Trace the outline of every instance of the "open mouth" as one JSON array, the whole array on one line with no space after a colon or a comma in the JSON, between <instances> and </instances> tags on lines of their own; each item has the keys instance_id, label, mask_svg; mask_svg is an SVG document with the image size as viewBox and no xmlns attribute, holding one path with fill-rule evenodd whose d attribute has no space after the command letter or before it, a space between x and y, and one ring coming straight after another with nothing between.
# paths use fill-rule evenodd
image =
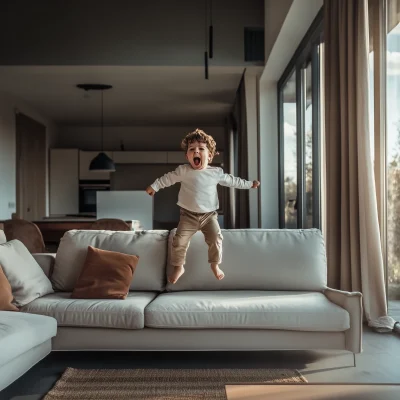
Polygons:
<instances>
[{"instance_id":1,"label":"open mouth","mask_svg":"<svg viewBox=\"0 0 400 400\"><path fill-rule=\"evenodd\" d=\"M201 162L200 158L198 157L194 157L193 160L194 165L196 166L200 166Z\"/></svg>"}]
</instances>

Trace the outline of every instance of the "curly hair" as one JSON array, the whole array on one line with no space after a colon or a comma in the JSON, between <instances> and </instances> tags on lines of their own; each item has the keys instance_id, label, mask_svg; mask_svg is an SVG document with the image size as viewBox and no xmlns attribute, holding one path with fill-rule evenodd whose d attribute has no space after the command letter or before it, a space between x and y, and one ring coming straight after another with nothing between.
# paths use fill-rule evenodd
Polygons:
<instances>
[{"instance_id":1,"label":"curly hair","mask_svg":"<svg viewBox=\"0 0 400 400\"><path fill-rule=\"evenodd\" d=\"M219 154L216 150L216 143L212 136L211 136L207 134L202 130L197 128L196 130L187 134L184 138L181 143L181 146L182 150L186 153L190 144L196 141L203 143L205 143L209 151L210 156L212 161L214 156Z\"/></svg>"}]
</instances>

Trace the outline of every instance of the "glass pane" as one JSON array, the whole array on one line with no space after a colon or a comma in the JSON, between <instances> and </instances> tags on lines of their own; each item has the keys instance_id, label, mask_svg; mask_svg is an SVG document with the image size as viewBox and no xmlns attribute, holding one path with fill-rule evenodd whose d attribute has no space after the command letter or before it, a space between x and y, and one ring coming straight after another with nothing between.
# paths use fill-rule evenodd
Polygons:
<instances>
[{"instance_id":1,"label":"glass pane","mask_svg":"<svg viewBox=\"0 0 400 400\"><path fill-rule=\"evenodd\" d=\"M400 10L398 6L399 2L388 0L388 11L392 9L392 12L388 12L387 56L387 168L387 238L389 299L400 299L400 26L398 17ZM396 12L392 14L394 7ZM396 15L397 19L393 19Z\"/></svg>"},{"instance_id":2,"label":"glass pane","mask_svg":"<svg viewBox=\"0 0 400 400\"><path fill-rule=\"evenodd\" d=\"M304 118L305 124L305 189L305 197L305 228L313 228L313 206L312 197L313 193L312 176L312 172L313 162L312 157L313 137L312 114L312 70L311 63L306 67L305 78L305 114Z\"/></svg>"},{"instance_id":3,"label":"glass pane","mask_svg":"<svg viewBox=\"0 0 400 400\"><path fill-rule=\"evenodd\" d=\"M297 145L296 122L296 75L294 71L283 89L283 122L284 144L284 180L285 202L285 228L297 228L297 212L296 207L297 185Z\"/></svg>"}]
</instances>

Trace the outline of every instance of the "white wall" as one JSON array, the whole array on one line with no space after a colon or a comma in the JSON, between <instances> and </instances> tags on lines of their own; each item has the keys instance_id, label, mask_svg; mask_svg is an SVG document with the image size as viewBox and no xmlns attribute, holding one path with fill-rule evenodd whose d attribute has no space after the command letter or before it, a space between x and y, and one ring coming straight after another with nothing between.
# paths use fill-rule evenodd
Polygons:
<instances>
[{"instance_id":1,"label":"white wall","mask_svg":"<svg viewBox=\"0 0 400 400\"><path fill-rule=\"evenodd\" d=\"M265 55L265 60L269 60L268 59L283 25L284 22L289 10L292 5L294 0L280 0L277 7L277 0L265 0L264 5L264 12L265 18L264 33Z\"/></svg>"},{"instance_id":2,"label":"white wall","mask_svg":"<svg viewBox=\"0 0 400 400\"><path fill-rule=\"evenodd\" d=\"M205 34L205 1L171 0L155 0L137 1L117 0L109 1L87 0L79 1L29 0L7 1L7 6L2 8L2 22L0 26L0 64L7 65L153 65L176 66L204 65ZM214 58L209 61L211 65L263 65L244 62L244 27L263 27L263 0L213 0Z\"/></svg>"},{"instance_id":3,"label":"white wall","mask_svg":"<svg viewBox=\"0 0 400 400\"><path fill-rule=\"evenodd\" d=\"M224 137L225 133L223 126L204 126L198 123L198 126L152 126L104 127L104 149L109 150L120 150L120 141L123 140L125 146L125 150L143 151L147 150L156 151L179 150L181 141L186 134L197 128L202 129L213 137L217 143L217 149L223 150L225 141ZM101 150L101 135L100 127L61 127L60 132L54 142L54 147L63 148L78 148L84 150Z\"/></svg>"},{"instance_id":4,"label":"white wall","mask_svg":"<svg viewBox=\"0 0 400 400\"><path fill-rule=\"evenodd\" d=\"M279 228L278 165L278 119L277 96L277 83L282 74L307 31L323 4L323 0L281 0L282 7L277 9L275 0L265 0L265 26L266 34L277 35L272 45L271 41L266 39L266 49L269 53L259 84L260 106L260 135L259 139L260 175L262 184L260 188L261 202L261 228ZM285 18L282 17L287 9Z\"/></svg>"},{"instance_id":5,"label":"white wall","mask_svg":"<svg viewBox=\"0 0 400 400\"><path fill-rule=\"evenodd\" d=\"M16 139L15 114L16 110L43 124L46 128L46 138L48 146L53 143L54 138L57 136L57 127L48 119L43 116L27 104L5 93L0 93L0 219L7 219L11 218L12 213L16 212ZM48 216L49 208L48 194L46 198L46 213ZM46 168L46 192L48 193L48 171ZM46 159L46 166L48 164Z\"/></svg>"}]
</instances>

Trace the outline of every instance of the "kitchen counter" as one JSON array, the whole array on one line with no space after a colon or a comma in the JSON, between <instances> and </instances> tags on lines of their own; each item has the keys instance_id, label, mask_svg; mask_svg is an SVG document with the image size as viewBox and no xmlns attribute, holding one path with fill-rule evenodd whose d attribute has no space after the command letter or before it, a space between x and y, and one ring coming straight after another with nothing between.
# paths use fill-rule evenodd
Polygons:
<instances>
[{"instance_id":1,"label":"kitchen counter","mask_svg":"<svg viewBox=\"0 0 400 400\"><path fill-rule=\"evenodd\" d=\"M54 250L58 247L60 240L66 231L77 229L90 229L91 225L97 220L94 216L93 218L81 217L53 216L55 217L46 217L40 220L33 221L39 228L42 234L46 246ZM126 221L131 227L132 227L132 221Z\"/></svg>"},{"instance_id":2,"label":"kitchen counter","mask_svg":"<svg viewBox=\"0 0 400 400\"><path fill-rule=\"evenodd\" d=\"M48 223L67 222L72 222L76 223L85 222L90 222L92 223L96 221L96 218L91 218L63 217L58 217L56 218L44 218L40 220L32 221L36 224L41 223Z\"/></svg>"}]
</instances>

